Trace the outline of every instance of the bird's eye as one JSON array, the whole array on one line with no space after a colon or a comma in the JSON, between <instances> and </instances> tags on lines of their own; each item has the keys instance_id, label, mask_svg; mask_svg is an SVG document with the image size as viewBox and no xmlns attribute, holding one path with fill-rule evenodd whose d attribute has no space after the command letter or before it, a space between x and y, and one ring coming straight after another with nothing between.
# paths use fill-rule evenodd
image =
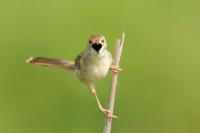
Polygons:
<instances>
[{"instance_id":1,"label":"bird's eye","mask_svg":"<svg viewBox=\"0 0 200 133\"><path fill-rule=\"evenodd\" d=\"M103 38L102 43L104 43L104 39Z\"/></svg>"},{"instance_id":2,"label":"bird's eye","mask_svg":"<svg viewBox=\"0 0 200 133\"><path fill-rule=\"evenodd\" d=\"M93 41L89 40L89 44L92 44L92 42Z\"/></svg>"}]
</instances>

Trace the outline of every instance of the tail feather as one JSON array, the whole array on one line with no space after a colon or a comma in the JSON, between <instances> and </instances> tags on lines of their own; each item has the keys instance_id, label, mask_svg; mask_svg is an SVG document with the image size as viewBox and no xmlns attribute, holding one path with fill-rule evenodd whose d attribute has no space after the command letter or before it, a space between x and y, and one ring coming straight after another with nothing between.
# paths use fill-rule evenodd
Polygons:
<instances>
[{"instance_id":1,"label":"tail feather","mask_svg":"<svg viewBox=\"0 0 200 133\"><path fill-rule=\"evenodd\" d=\"M75 69L75 65L73 61L71 61L60 59L52 59L44 57L30 57L26 62L30 64L34 64L44 66L48 66L57 67L65 69L73 70Z\"/></svg>"}]
</instances>

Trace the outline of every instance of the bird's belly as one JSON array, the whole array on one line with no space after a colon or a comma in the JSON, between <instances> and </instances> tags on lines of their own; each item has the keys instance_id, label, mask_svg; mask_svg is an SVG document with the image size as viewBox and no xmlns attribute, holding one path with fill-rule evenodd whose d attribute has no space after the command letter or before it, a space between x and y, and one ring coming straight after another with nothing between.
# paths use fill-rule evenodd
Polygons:
<instances>
[{"instance_id":1,"label":"bird's belly","mask_svg":"<svg viewBox=\"0 0 200 133\"><path fill-rule=\"evenodd\" d=\"M84 69L81 71L81 78L82 76L84 80L87 80L96 82L96 81L101 79L106 76L106 75L108 72L110 67L110 63L108 62L103 61L101 62L93 63L88 65L87 68L87 69L82 68Z\"/></svg>"}]
</instances>

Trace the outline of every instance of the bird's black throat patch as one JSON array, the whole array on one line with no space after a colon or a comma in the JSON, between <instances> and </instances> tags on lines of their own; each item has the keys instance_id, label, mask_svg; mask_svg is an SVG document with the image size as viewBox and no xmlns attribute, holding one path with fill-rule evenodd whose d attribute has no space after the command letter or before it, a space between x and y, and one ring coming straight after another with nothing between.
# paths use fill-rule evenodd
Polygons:
<instances>
[{"instance_id":1,"label":"bird's black throat patch","mask_svg":"<svg viewBox=\"0 0 200 133\"><path fill-rule=\"evenodd\" d=\"M92 48L95 50L99 53L100 49L102 48L102 44L98 43L99 44L95 43L93 45L92 43Z\"/></svg>"}]
</instances>

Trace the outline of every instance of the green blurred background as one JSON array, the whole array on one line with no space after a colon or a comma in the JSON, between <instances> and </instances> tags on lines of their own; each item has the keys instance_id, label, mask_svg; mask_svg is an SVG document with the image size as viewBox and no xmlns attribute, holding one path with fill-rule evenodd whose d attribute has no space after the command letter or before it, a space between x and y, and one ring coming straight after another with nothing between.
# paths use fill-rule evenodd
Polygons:
<instances>
[{"instance_id":1,"label":"green blurred background","mask_svg":"<svg viewBox=\"0 0 200 133\"><path fill-rule=\"evenodd\" d=\"M46 68L30 65L25 63L26 59L31 56L43 56L59 58L73 59L85 47L88 36L92 33L97 32L105 35L109 44L109 50L113 52L115 41L121 34L124 30L126 33L126 37L121 64L123 70L120 74L116 97L116 101L114 114L120 118L113 121L112 132L115 133L200 133L200 127L200 24L200 1L196 0L142 0L138 1L128 0L103 0L99 1L87 0L0 0L0 133L98 133L102 132L104 121L103 115L99 112L94 99L87 89L70 73L60 69ZM97 85L97 91L103 104L106 105L107 98L110 86L111 73L106 78Z\"/></svg>"}]
</instances>

